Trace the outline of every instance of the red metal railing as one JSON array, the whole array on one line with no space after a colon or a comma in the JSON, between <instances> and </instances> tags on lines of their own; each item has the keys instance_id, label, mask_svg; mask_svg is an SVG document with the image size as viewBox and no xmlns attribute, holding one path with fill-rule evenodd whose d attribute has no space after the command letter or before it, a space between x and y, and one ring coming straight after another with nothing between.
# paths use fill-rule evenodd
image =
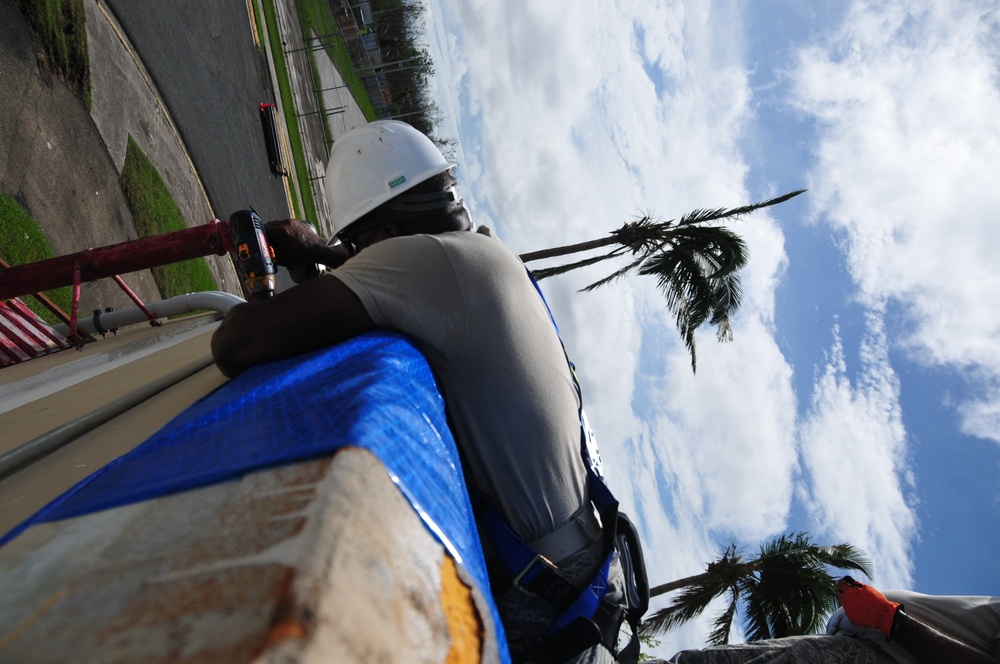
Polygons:
<instances>
[{"instance_id":1,"label":"red metal railing","mask_svg":"<svg viewBox=\"0 0 1000 664\"><path fill-rule=\"evenodd\" d=\"M0 273L0 300L90 281L214 254L222 256L233 249L228 222L216 219L204 225L80 252L10 268Z\"/></svg>"},{"instance_id":2,"label":"red metal railing","mask_svg":"<svg viewBox=\"0 0 1000 664\"><path fill-rule=\"evenodd\" d=\"M205 225L94 249L18 266L6 267L0 271L0 367L16 363L72 345L82 346L84 338L77 335L81 283L111 277L149 318L151 324L157 324L156 318L118 275L214 254L221 255L234 251L229 222L214 219ZM72 305L69 317L56 308L58 316L69 325L69 339L56 334L16 298L39 293L64 286L72 286Z\"/></svg>"}]
</instances>

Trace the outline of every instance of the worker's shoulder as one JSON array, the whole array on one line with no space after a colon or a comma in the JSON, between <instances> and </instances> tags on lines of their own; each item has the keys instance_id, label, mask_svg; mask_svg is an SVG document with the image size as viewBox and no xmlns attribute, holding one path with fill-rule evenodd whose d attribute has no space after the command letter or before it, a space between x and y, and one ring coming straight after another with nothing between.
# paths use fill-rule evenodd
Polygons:
<instances>
[{"instance_id":1,"label":"worker's shoulder","mask_svg":"<svg viewBox=\"0 0 1000 664\"><path fill-rule=\"evenodd\" d=\"M397 251L442 251L449 254L492 254L500 256L513 256L512 252L494 236L472 231L452 231L444 233L428 234L419 234L395 238L400 241L393 246Z\"/></svg>"},{"instance_id":2,"label":"worker's shoulder","mask_svg":"<svg viewBox=\"0 0 1000 664\"><path fill-rule=\"evenodd\" d=\"M455 231L441 234L437 236L447 243L452 243L458 246L463 246L473 247L479 250L500 253L512 254L511 250L491 231L485 227L480 227L480 229L475 231Z\"/></svg>"},{"instance_id":3,"label":"worker's shoulder","mask_svg":"<svg viewBox=\"0 0 1000 664\"><path fill-rule=\"evenodd\" d=\"M476 262L484 261L497 266L504 264L522 271L524 268L520 258L494 235L468 231L459 231L441 234L433 237L438 238L447 253L452 256L463 258Z\"/></svg>"},{"instance_id":4,"label":"worker's shoulder","mask_svg":"<svg viewBox=\"0 0 1000 664\"><path fill-rule=\"evenodd\" d=\"M439 234L417 234L395 237L376 243L362 251L354 261L369 266L377 266L389 264L399 267L407 266L431 269L433 265L443 266L448 265L459 271L488 272L506 273L513 269L524 270L521 260L496 238L471 231L453 231ZM353 262L349 261L344 266L351 266Z\"/></svg>"}]
</instances>

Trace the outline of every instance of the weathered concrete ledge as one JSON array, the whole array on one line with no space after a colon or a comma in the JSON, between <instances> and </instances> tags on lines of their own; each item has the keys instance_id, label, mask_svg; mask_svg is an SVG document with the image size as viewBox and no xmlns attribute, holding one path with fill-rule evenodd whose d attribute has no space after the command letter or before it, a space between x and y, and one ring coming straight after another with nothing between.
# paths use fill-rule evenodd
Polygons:
<instances>
[{"instance_id":1,"label":"weathered concrete ledge","mask_svg":"<svg viewBox=\"0 0 1000 664\"><path fill-rule=\"evenodd\" d=\"M240 479L63 521L34 526L0 550L0 660L23 662L105 661L153 663L160 662L476 662L497 660L496 640L480 590L469 587L439 542L432 536L371 453L349 447L336 455L252 473Z\"/></svg>"}]
</instances>

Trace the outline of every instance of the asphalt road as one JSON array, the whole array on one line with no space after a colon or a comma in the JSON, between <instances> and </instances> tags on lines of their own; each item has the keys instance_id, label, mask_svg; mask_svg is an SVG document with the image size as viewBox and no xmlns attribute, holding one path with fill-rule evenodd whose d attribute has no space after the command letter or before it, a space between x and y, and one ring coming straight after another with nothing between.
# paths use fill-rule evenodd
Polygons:
<instances>
[{"instance_id":1,"label":"asphalt road","mask_svg":"<svg viewBox=\"0 0 1000 664\"><path fill-rule=\"evenodd\" d=\"M155 83L186 146L217 218L226 218L234 211L252 206L264 219L285 218L289 212L282 179L270 172L259 116L259 103L273 101L267 64L254 45L246 4L242 2L211 0L183 0L168 2L136 2L132 0L106 0Z\"/></svg>"}]
</instances>

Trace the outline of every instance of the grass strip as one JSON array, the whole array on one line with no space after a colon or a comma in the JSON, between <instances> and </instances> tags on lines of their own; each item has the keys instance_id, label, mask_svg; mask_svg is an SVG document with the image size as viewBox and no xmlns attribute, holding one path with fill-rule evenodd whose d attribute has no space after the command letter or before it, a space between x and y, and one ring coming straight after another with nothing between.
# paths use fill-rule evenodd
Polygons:
<instances>
[{"instance_id":1,"label":"grass strip","mask_svg":"<svg viewBox=\"0 0 1000 664\"><path fill-rule=\"evenodd\" d=\"M137 232L142 238L187 228L184 218L155 168L133 139L129 135L125 160L121 176L122 191L131 210ZM167 298L192 292L219 290L217 285L204 259L192 259L185 261L152 268L151 272L162 297Z\"/></svg>"},{"instance_id":2,"label":"grass strip","mask_svg":"<svg viewBox=\"0 0 1000 664\"><path fill-rule=\"evenodd\" d=\"M295 168L299 193L302 200L301 209L295 208L292 213L299 218L313 220L317 219L316 208L305 160L305 154L288 73L288 67L278 29L277 18L273 0L262 0L262 8L266 24L273 62L284 113L286 128Z\"/></svg>"},{"instance_id":3,"label":"grass strip","mask_svg":"<svg viewBox=\"0 0 1000 664\"><path fill-rule=\"evenodd\" d=\"M260 52L264 53L264 41L265 39L264 28L261 22L261 11L259 7L259 0L251 0L250 5L251 14L256 35L256 43Z\"/></svg>"},{"instance_id":4,"label":"grass strip","mask_svg":"<svg viewBox=\"0 0 1000 664\"><path fill-rule=\"evenodd\" d=\"M85 21L84 0L18 0L18 5L33 31L42 42L51 67L83 101L89 113L92 109L91 77Z\"/></svg>"},{"instance_id":5,"label":"grass strip","mask_svg":"<svg viewBox=\"0 0 1000 664\"><path fill-rule=\"evenodd\" d=\"M54 253L37 224L16 199L0 192L0 238L3 238L2 253L5 261L13 266L40 261L54 257ZM65 312L70 312L72 297L72 288L67 286L43 293ZM51 312L32 297L21 298L25 305L49 324L55 324L59 322Z\"/></svg>"}]
</instances>

